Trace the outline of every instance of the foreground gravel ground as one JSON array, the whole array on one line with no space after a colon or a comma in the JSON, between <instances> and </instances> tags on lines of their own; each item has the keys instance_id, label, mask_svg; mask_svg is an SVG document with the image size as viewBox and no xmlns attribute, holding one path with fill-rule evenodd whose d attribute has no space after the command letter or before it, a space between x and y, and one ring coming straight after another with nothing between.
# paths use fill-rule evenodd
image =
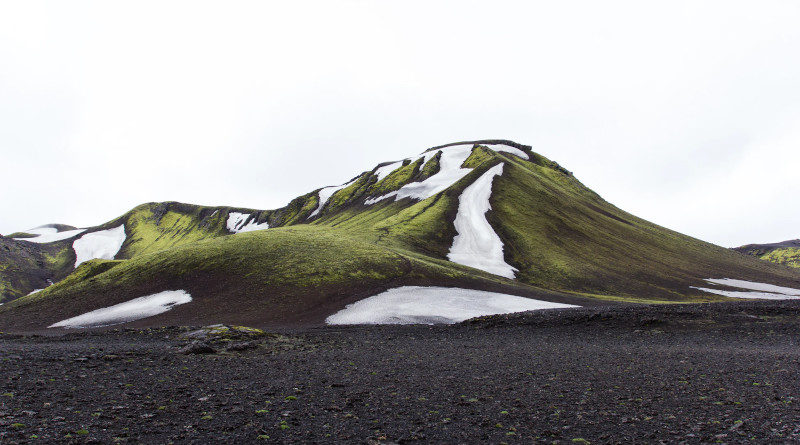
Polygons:
<instances>
[{"instance_id":1,"label":"foreground gravel ground","mask_svg":"<svg viewBox=\"0 0 800 445\"><path fill-rule=\"evenodd\" d=\"M186 354L179 350L190 342L186 328L70 334L60 337L3 335L0 339L2 393L0 397L0 443L56 441L93 442L359 442L547 442L551 443L660 442L800 442L800 302L748 302L728 304L564 310L483 319L456 326L417 326L322 328L260 336L243 333L207 337L192 348L199 353L209 345L216 353Z\"/></svg>"}]
</instances>

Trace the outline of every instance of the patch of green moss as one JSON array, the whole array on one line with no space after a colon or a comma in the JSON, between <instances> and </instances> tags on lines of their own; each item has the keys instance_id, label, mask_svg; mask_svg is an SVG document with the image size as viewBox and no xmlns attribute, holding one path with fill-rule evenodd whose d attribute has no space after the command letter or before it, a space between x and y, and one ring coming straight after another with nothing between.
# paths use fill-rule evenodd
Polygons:
<instances>
[{"instance_id":1,"label":"patch of green moss","mask_svg":"<svg viewBox=\"0 0 800 445\"><path fill-rule=\"evenodd\" d=\"M276 210L272 213L270 220L270 227L276 227L289 225L303 222L316 208L319 202L319 198L317 192L312 192L294 199L284 208Z\"/></svg>"},{"instance_id":2,"label":"patch of green moss","mask_svg":"<svg viewBox=\"0 0 800 445\"><path fill-rule=\"evenodd\" d=\"M761 256L761 259L775 263L797 268L800 268L800 248L786 247L784 248L778 248Z\"/></svg>"},{"instance_id":3,"label":"patch of green moss","mask_svg":"<svg viewBox=\"0 0 800 445\"><path fill-rule=\"evenodd\" d=\"M372 174L366 173L357 178L351 185L335 192L329 199L324 208L323 211L328 212L332 212L352 202L361 196L371 184Z\"/></svg>"},{"instance_id":4,"label":"patch of green moss","mask_svg":"<svg viewBox=\"0 0 800 445\"><path fill-rule=\"evenodd\" d=\"M416 177L416 181L422 181L438 173L440 169L441 151L435 155L427 162L423 166L420 171L418 176Z\"/></svg>"},{"instance_id":5,"label":"patch of green moss","mask_svg":"<svg viewBox=\"0 0 800 445\"><path fill-rule=\"evenodd\" d=\"M404 165L392 172L380 181L373 185L369 190L369 194L372 196L378 196L397 190L412 180L416 176L417 176L422 165L423 157Z\"/></svg>"},{"instance_id":6,"label":"patch of green moss","mask_svg":"<svg viewBox=\"0 0 800 445\"><path fill-rule=\"evenodd\" d=\"M479 146L474 148L472 152L462 165L463 168L475 168L486 162L492 162L496 157L495 153L491 150L484 146Z\"/></svg>"},{"instance_id":7,"label":"patch of green moss","mask_svg":"<svg viewBox=\"0 0 800 445\"><path fill-rule=\"evenodd\" d=\"M224 228L224 217L226 213L221 211L211 212L202 207L196 206L181 205L177 203L145 204L136 208L123 217L127 238L118 255L119 258L130 258L212 238L225 234ZM202 217L204 212L214 215Z\"/></svg>"},{"instance_id":8,"label":"patch of green moss","mask_svg":"<svg viewBox=\"0 0 800 445\"><path fill-rule=\"evenodd\" d=\"M34 238L38 236L39 235L23 232L15 232L6 236L9 238L21 239L28 238Z\"/></svg>"}]
</instances>

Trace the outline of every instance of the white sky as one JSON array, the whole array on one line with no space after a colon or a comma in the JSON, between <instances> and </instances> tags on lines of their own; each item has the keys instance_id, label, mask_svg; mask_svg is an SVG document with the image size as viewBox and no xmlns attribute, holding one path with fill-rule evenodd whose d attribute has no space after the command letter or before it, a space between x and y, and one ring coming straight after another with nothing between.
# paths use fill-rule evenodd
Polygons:
<instances>
[{"instance_id":1,"label":"white sky","mask_svg":"<svg viewBox=\"0 0 800 445\"><path fill-rule=\"evenodd\" d=\"M1 2L0 11L0 234L53 222L84 226L106 222L142 202L172 200L202 204L278 208L294 197L324 185L339 184L382 161L398 160L433 145L474 138L507 138L535 146L534 150L562 164L611 203L656 223L725 246L800 238L800 179L800 1L539 2L327 1L223 2Z\"/></svg>"}]
</instances>

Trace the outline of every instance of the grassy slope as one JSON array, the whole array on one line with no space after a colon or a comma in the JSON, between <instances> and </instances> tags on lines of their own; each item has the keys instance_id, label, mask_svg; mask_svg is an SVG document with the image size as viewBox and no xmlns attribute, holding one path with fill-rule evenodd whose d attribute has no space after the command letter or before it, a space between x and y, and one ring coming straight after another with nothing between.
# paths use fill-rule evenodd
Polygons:
<instances>
[{"instance_id":1,"label":"grassy slope","mask_svg":"<svg viewBox=\"0 0 800 445\"><path fill-rule=\"evenodd\" d=\"M228 212L234 211L256 215L256 222L264 222L273 212L237 208L200 206L173 202L143 204L107 223L87 229L87 233L117 227L121 224L125 224L127 238L116 258L126 259L229 234L226 225ZM72 272L75 260L71 239L45 244L31 243L4 237L0 249L0 302L13 300L34 290L48 286L47 280L59 281ZM73 227L59 225L67 230Z\"/></svg>"},{"instance_id":2,"label":"grassy slope","mask_svg":"<svg viewBox=\"0 0 800 445\"><path fill-rule=\"evenodd\" d=\"M565 300L560 296L446 262L425 257L412 252L385 247L351 237L343 230L305 225L245 233L192 243L122 261L93 260L79 267L70 277L41 292L21 298L0 308L0 314L14 311L13 324L9 317L0 317L0 329L30 330L44 327L57 321L95 309L167 289L186 289L195 300L156 318L164 323L206 324L212 321L249 324L255 326L322 322L325 316L349 303L382 290L402 284L468 285L474 287Z\"/></svg>"},{"instance_id":3,"label":"grassy slope","mask_svg":"<svg viewBox=\"0 0 800 445\"><path fill-rule=\"evenodd\" d=\"M732 277L797 285L800 281L800 275L758 262L732 251L677 233L635 217L607 203L572 177L553 169L516 161L508 162L503 175L495 182L490 220L504 241L508 261L520 270L518 278L527 283L552 289L562 289L586 293L627 297L698 301L719 299L690 289L691 285L702 285L700 278Z\"/></svg>"},{"instance_id":4,"label":"grassy slope","mask_svg":"<svg viewBox=\"0 0 800 445\"><path fill-rule=\"evenodd\" d=\"M0 237L0 303L7 302L27 294L36 289L42 289L49 285L49 281L57 281L62 279L70 273L75 260L75 255L71 248L65 243L39 244L16 240L6 237Z\"/></svg>"}]
</instances>

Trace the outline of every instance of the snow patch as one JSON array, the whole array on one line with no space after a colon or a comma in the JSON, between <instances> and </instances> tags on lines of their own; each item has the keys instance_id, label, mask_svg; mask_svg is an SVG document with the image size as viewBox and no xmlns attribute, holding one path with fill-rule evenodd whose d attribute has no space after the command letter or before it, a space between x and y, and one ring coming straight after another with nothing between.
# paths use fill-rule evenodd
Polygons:
<instances>
[{"instance_id":1,"label":"snow patch","mask_svg":"<svg viewBox=\"0 0 800 445\"><path fill-rule=\"evenodd\" d=\"M370 205L392 197L395 201L405 198L410 198L418 200L423 200L435 195L451 186L468 174L472 169L460 167L472 152L472 145L466 145L449 147L443 150L436 150L423 153L424 160L422 164L426 163L440 151L442 154L439 162L440 168L438 172L423 181L409 183L397 190L382 196L366 200L364 205Z\"/></svg>"},{"instance_id":2,"label":"snow patch","mask_svg":"<svg viewBox=\"0 0 800 445\"><path fill-rule=\"evenodd\" d=\"M390 174L399 168L403 165L403 161L398 161L381 167L379 167L375 170L373 174L377 177L376 183L381 181Z\"/></svg>"},{"instance_id":3,"label":"snow patch","mask_svg":"<svg viewBox=\"0 0 800 445\"><path fill-rule=\"evenodd\" d=\"M699 287L693 287L694 288L706 292L719 295L733 298L752 299L779 300L785 300L800 299L800 296L793 296L789 295L765 292L749 291L731 291Z\"/></svg>"},{"instance_id":4,"label":"snow patch","mask_svg":"<svg viewBox=\"0 0 800 445\"><path fill-rule=\"evenodd\" d=\"M477 316L501 314L533 310L578 307L573 305L536 300L507 294L459 288L404 286L389 290L349 305L344 309L328 317L325 323L334 325L349 324L410 324L419 323L430 324L439 323L450 324L460 322Z\"/></svg>"},{"instance_id":5,"label":"snow patch","mask_svg":"<svg viewBox=\"0 0 800 445\"><path fill-rule=\"evenodd\" d=\"M515 147L510 146L503 144L494 145L486 144L487 146L495 151L500 152L500 151L509 153L517 156L523 159L529 160L529 155L523 151Z\"/></svg>"},{"instance_id":6,"label":"snow patch","mask_svg":"<svg viewBox=\"0 0 800 445\"><path fill-rule=\"evenodd\" d=\"M124 323L158 315L168 311L174 306L192 302L190 294L182 289L173 291L165 291L151 295L137 298L132 300L96 310L52 324L48 328L89 328L107 326Z\"/></svg>"},{"instance_id":7,"label":"snow patch","mask_svg":"<svg viewBox=\"0 0 800 445\"><path fill-rule=\"evenodd\" d=\"M55 227L39 227L33 229L27 230L24 232L36 235L36 237L26 238L22 237L13 239L38 243L48 243L68 239L86 231L86 229L82 229L68 230L59 232Z\"/></svg>"},{"instance_id":8,"label":"snow patch","mask_svg":"<svg viewBox=\"0 0 800 445\"><path fill-rule=\"evenodd\" d=\"M705 279L705 281L713 284L744 289L748 289L748 291L735 291L698 287L692 286L692 288L706 292L723 296L735 298L754 299L781 300L800 299L800 290L791 288L756 282L734 279L724 278L722 279Z\"/></svg>"},{"instance_id":9,"label":"snow patch","mask_svg":"<svg viewBox=\"0 0 800 445\"><path fill-rule=\"evenodd\" d=\"M725 278L723 279L706 279L705 281L715 284L745 289L790 295L796 296L800 296L800 290L792 288L784 287L763 283Z\"/></svg>"},{"instance_id":10,"label":"snow patch","mask_svg":"<svg viewBox=\"0 0 800 445\"><path fill-rule=\"evenodd\" d=\"M230 212L226 224L228 230L233 233L238 233L245 232L268 229L269 228L268 221L257 225L254 215L236 212ZM249 222L247 221L253 216L253 217Z\"/></svg>"},{"instance_id":11,"label":"snow patch","mask_svg":"<svg viewBox=\"0 0 800 445\"><path fill-rule=\"evenodd\" d=\"M123 224L116 228L88 233L75 240L72 245L76 255L76 260L75 267L87 261L94 259L114 259L126 239L125 228Z\"/></svg>"},{"instance_id":12,"label":"snow patch","mask_svg":"<svg viewBox=\"0 0 800 445\"><path fill-rule=\"evenodd\" d=\"M309 219L319 214L319 213L323 207L334 193L349 186L361 177L360 176L344 184L337 186L331 186L320 189L318 193L319 201L317 208L309 215L307 219Z\"/></svg>"},{"instance_id":13,"label":"snow patch","mask_svg":"<svg viewBox=\"0 0 800 445\"><path fill-rule=\"evenodd\" d=\"M491 209L490 200L493 177L502 175L504 164L500 163L488 170L464 190L459 199L458 211L454 221L454 225L457 233L453 240L453 244L448 254L448 259L453 262L471 267L511 279L515 278L516 269L505 262L503 252L503 243L491 226L485 216L486 212Z\"/></svg>"}]
</instances>

